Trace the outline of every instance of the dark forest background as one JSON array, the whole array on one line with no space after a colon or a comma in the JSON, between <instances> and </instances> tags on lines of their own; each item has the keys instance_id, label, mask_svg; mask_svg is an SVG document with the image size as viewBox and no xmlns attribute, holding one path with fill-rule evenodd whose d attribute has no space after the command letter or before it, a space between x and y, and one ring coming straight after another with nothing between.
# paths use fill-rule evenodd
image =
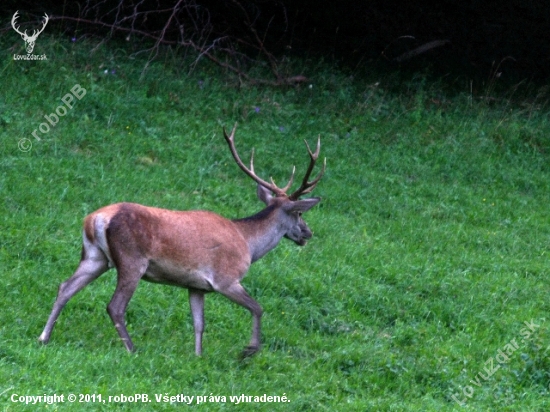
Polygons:
<instances>
[{"instance_id":1,"label":"dark forest background","mask_svg":"<svg viewBox=\"0 0 550 412\"><path fill-rule=\"evenodd\" d=\"M23 28L36 27L44 11L50 15L50 25L72 40L85 37L133 39L132 47L144 47L144 40L156 46L183 44L185 39L194 41L200 51L202 47L255 58L259 55L269 65L287 56L333 59L353 69L376 63L408 70L427 70L437 75L453 73L482 78L498 75L502 80L516 81L524 79L542 82L550 75L550 4L544 1L524 0L481 1L477 0L454 1L448 0L407 2L392 0L349 1L297 0L268 1L264 0L203 0L165 1L161 0L53 1L7 0L0 5L3 34L11 30L10 19L16 9L20 11Z\"/></svg>"}]
</instances>

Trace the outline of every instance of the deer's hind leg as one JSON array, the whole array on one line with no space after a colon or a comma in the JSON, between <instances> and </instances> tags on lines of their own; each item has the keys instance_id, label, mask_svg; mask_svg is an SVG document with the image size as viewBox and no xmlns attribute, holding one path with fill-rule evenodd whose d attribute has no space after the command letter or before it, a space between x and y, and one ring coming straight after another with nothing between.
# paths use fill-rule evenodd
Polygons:
<instances>
[{"instance_id":1,"label":"deer's hind leg","mask_svg":"<svg viewBox=\"0 0 550 412\"><path fill-rule=\"evenodd\" d=\"M66 281L59 286L57 297L50 315L43 331L39 337L39 341L46 344L49 340L57 319L60 313L68 301L77 293L109 269L107 257L98 247L87 240L85 236L84 237L81 260L78 267L72 276Z\"/></svg>"}]
</instances>

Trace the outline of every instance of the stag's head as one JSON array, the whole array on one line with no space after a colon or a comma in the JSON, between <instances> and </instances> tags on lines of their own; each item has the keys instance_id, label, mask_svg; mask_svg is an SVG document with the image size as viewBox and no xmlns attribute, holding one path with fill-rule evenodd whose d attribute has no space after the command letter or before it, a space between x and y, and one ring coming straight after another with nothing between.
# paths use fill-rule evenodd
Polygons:
<instances>
[{"instance_id":1,"label":"stag's head","mask_svg":"<svg viewBox=\"0 0 550 412\"><path fill-rule=\"evenodd\" d=\"M326 167L326 157L324 160L322 169L316 177L310 182L309 179L319 155L320 149L320 137L318 138L316 150L312 152L306 140L305 142L310 158L310 163L299 188L288 196L287 192L290 188L294 180L295 168L293 168L288 184L281 188L279 188L271 177L269 182L262 179L255 174L253 160L254 151L252 151L250 163L250 168L246 167L239 157L234 144L234 136L237 125L235 125L229 136L224 128L224 136L228 144L234 159L241 169L258 184L257 189L258 196L268 207L266 210L272 209L277 211L280 215L278 219L285 232L284 236L301 246L305 245L308 239L312 237L312 233L302 217L302 213L305 212L317 204L322 198L314 197L300 200L300 197L312 191L316 186L324 174Z\"/></svg>"},{"instance_id":2,"label":"stag's head","mask_svg":"<svg viewBox=\"0 0 550 412\"><path fill-rule=\"evenodd\" d=\"M14 30L19 34L20 34L25 43L25 47L28 54L32 53L37 39L40 34L45 28L49 20L49 16L45 13L41 28L37 30L33 30L33 35L27 35L26 30L22 33L19 29L17 25L16 27L18 16L18 11L16 11L12 18L11 23Z\"/></svg>"}]
</instances>

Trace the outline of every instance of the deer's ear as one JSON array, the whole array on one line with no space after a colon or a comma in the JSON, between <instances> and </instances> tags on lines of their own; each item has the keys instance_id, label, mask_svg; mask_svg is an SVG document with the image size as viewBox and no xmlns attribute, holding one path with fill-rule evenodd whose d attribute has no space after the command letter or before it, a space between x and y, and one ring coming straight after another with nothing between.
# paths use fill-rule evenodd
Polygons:
<instances>
[{"instance_id":1,"label":"deer's ear","mask_svg":"<svg viewBox=\"0 0 550 412\"><path fill-rule=\"evenodd\" d=\"M257 197L267 205L269 205L270 202L273 197L272 192L261 185L259 183L257 186Z\"/></svg>"},{"instance_id":2,"label":"deer's ear","mask_svg":"<svg viewBox=\"0 0 550 412\"><path fill-rule=\"evenodd\" d=\"M320 202L321 198L319 197L315 197L306 199L299 200L287 203L283 208L288 212L305 212L307 211Z\"/></svg>"}]
</instances>

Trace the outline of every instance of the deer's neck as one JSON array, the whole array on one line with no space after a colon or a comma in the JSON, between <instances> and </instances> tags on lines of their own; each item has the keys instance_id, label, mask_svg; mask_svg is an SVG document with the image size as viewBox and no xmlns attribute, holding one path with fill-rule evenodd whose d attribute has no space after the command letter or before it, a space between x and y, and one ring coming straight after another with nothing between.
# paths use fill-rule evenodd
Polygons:
<instances>
[{"instance_id":1,"label":"deer's neck","mask_svg":"<svg viewBox=\"0 0 550 412\"><path fill-rule=\"evenodd\" d=\"M274 248L275 248L285 233L284 227L278 220L279 209L271 205L256 214L246 218L233 220L243 235L248 245L251 256L252 262L254 262L262 257Z\"/></svg>"}]
</instances>

